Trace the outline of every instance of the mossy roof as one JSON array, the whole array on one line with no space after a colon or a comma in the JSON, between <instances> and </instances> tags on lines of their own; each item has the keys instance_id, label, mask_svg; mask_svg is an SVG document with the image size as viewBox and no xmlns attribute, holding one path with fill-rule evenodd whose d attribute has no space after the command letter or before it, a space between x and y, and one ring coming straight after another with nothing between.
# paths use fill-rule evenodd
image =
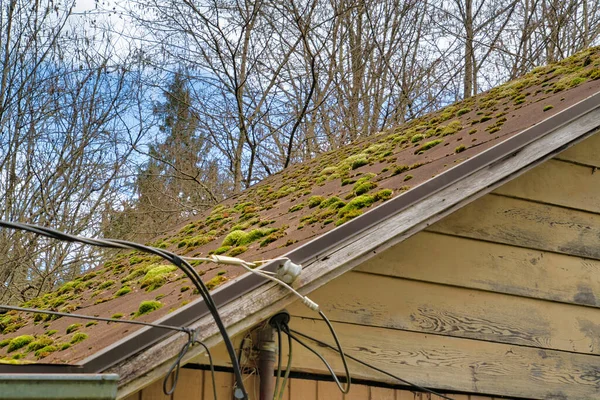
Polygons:
<instances>
[{"instance_id":1,"label":"mossy roof","mask_svg":"<svg viewBox=\"0 0 600 400\"><path fill-rule=\"evenodd\" d=\"M520 78L407 123L286 169L188 221L170 234L160 237L151 244L188 256L200 256L213 253L238 256L249 261L275 258L317 237L416 186L580 101L600 90L600 48L592 48L555 64L538 68ZM178 271L173 271L159 258L134 252L119 254L100 267L50 293L27 302L24 306L106 317L119 313L126 319L137 318L142 321L152 321L171 313L198 297L189 281ZM0 341L24 335L50 336L57 350L48 354L40 361L27 347L7 354L8 346L0 347L0 359L57 363L76 363L137 329L129 325L101 322L95 324L64 317L53 319L40 314L34 315L10 312L0 315ZM239 268L208 263L195 263L195 267L212 289L244 272ZM61 350L61 344L70 343L73 333L66 334L67 327L74 323L82 323L77 331L89 335L88 339ZM141 301L158 300L163 305L152 312L137 316Z\"/></svg>"}]
</instances>

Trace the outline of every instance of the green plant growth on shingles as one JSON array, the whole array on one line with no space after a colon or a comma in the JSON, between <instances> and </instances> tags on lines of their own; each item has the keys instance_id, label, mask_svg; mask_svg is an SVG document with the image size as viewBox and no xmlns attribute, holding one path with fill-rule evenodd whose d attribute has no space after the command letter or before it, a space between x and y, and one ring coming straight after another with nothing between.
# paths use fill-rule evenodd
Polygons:
<instances>
[{"instance_id":1,"label":"green plant growth on shingles","mask_svg":"<svg viewBox=\"0 0 600 400\"><path fill-rule=\"evenodd\" d=\"M438 139L436 140L435 140L425 143L421 146L415 151L415 154L418 154L425 151L430 149L434 147L443 142L443 140L442 139Z\"/></svg>"},{"instance_id":2,"label":"green plant growth on shingles","mask_svg":"<svg viewBox=\"0 0 600 400\"><path fill-rule=\"evenodd\" d=\"M35 356L39 359L45 358L46 357L57 350L57 347L52 345L48 345L35 351Z\"/></svg>"},{"instance_id":3,"label":"green plant growth on shingles","mask_svg":"<svg viewBox=\"0 0 600 400\"><path fill-rule=\"evenodd\" d=\"M127 286L123 286L115 293L115 297L120 297L125 295L131 292L132 291L131 287Z\"/></svg>"},{"instance_id":4,"label":"green plant growth on shingles","mask_svg":"<svg viewBox=\"0 0 600 400\"><path fill-rule=\"evenodd\" d=\"M319 158L283 171L279 185L261 184L250 188L234 203L217 205L204 217L185 226L175 236L160 239L159 243L174 247L181 245L183 250L191 253L193 247L212 241L211 254L234 254L255 242L265 246L286 235L285 228L270 231L252 230L274 223L266 220L265 210L276 208L277 213L290 209L301 214L299 229L305 224L321 223L325 225L343 222L363 213L365 207L356 207L356 201L367 195L375 201L391 198L392 192L388 189L377 190L374 185L383 185L383 179L414 169L420 165L401 165L406 154L410 159L414 150L419 154L441 143L441 136L457 133L467 124L497 120L483 127L491 134L499 131L502 119L511 115L517 101L531 100L526 102L543 101L544 91L548 93L568 89L600 77L598 65L598 48L589 52L580 53L553 66L539 68L519 79L493 89L489 92L445 108L439 112L418 118L392 131L376 134L366 140L320 156ZM60 308L75 305L71 297L85 290L90 292L82 299L89 302L89 295L95 290L112 289L115 285L107 286L107 279L128 283L113 296L101 295L100 303L121 295L143 281L149 271L163 263L150 256L135 252L119 254L100 271L93 271L78 279L65 283L53 293L28 301L32 308ZM0 315L0 331L6 334L15 331L29 321L46 322L54 317L41 315L19 320L16 316ZM388 173L382 180L361 180L366 175L358 174L366 165L374 165L374 170ZM353 186L348 204L335 195L333 188L339 188L340 181ZM336 180L319 192L322 196L312 194L316 186ZM454 152L463 152L463 146L456 142ZM285 208L278 200L289 195ZM476 129L465 129L465 135L478 133ZM546 106L551 99L536 106L548 110ZM231 242L219 247L218 239ZM594 56L587 66L584 62L589 55ZM409 188L395 188L397 194ZM545 85L540 91L532 86ZM156 282L163 285L163 277Z\"/></svg>"},{"instance_id":5,"label":"green plant growth on shingles","mask_svg":"<svg viewBox=\"0 0 600 400\"><path fill-rule=\"evenodd\" d=\"M47 346L53 344L54 340L51 338L47 336L39 336L33 341L28 345L27 351L35 351Z\"/></svg>"},{"instance_id":6,"label":"green plant growth on shingles","mask_svg":"<svg viewBox=\"0 0 600 400\"><path fill-rule=\"evenodd\" d=\"M134 314L134 318L140 316L145 315L161 308L163 305L161 302L157 301L142 301L138 307L138 311Z\"/></svg>"},{"instance_id":7,"label":"green plant growth on shingles","mask_svg":"<svg viewBox=\"0 0 600 400\"><path fill-rule=\"evenodd\" d=\"M74 323L74 324L69 325L66 330L66 333L69 334L73 332L79 330L77 329L81 328L82 324L78 323Z\"/></svg>"},{"instance_id":8,"label":"green plant growth on shingles","mask_svg":"<svg viewBox=\"0 0 600 400\"><path fill-rule=\"evenodd\" d=\"M148 270L144 276L140 281L140 288L146 288L146 291L152 291L164 285L168 280L171 276L174 271L177 270L177 267L173 265L160 265L152 268Z\"/></svg>"},{"instance_id":9,"label":"green plant growth on shingles","mask_svg":"<svg viewBox=\"0 0 600 400\"><path fill-rule=\"evenodd\" d=\"M218 276L216 276L211 279L205 283L205 284L208 289L208 290L212 290L226 281L228 281L226 277L222 275Z\"/></svg>"},{"instance_id":10,"label":"green plant growth on shingles","mask_svg":"<svg viewBox=\"0 0 600 400\"><path fill-rule=\"evenodd\" d=\"M13 338L8 345L7 352L9 353L22 348L26 346L35 340L35 337L31 335L24 335Z\"/></svg>"},{"instance_id":11,"label":"green plant growth on shingles","mask_svg":"<svg viewBox=\"0 0 600 400\"><path fill-rule=\"evenodd\" d=\"M79 343L84 340L85 340L89 337L87 334L80 332L78 332L73 335L69 343L72 345Z\"/></svg>"}]
</instances>

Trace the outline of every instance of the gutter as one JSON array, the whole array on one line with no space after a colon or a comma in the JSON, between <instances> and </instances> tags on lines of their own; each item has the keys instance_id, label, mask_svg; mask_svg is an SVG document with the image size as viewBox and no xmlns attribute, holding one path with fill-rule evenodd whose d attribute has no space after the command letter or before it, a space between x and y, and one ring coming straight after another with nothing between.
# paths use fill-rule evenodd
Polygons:
<instances>
[{"instance_id":1,"label":"gutter","mask_svg":"<svg viewBox=\"0 0 600 400\"><path fill-rule=\"evenodd\" d=\"M116 399L118 384L118 375L114 374L99 375L40 373L36 374L0 375L0 391L2 399L11 400L111 400Z\"/></svg>"},{"instance_id":2,"label":"gutter","mask_svg":"<svg viewBox=\"0 0 600 400\"><path fill-rule=\"evenodd\" d=\"M559 113L527 129L410 190L390 200L335 229L324 234L284 255L297 264L306 265L319 259L320 255L338 244L395 215L476 172L496 163L510 159L526 146L563 126L600 107L600 93L596 93ZM162 329L148 327L141 329L82 361L83 370L87 373L99 373L129 358L172 334ZM236 300L269 281L254 274L245 274L211 294L218 308ZM187 326L209 314L207 307L202 298L155 322L176 326ZM281 263L276 261L267 265L262 269L274 272ZM592 131L588 131L571 142L563 145L561 149L565 149L584 137ZM547 154L540 154L541 159Z\"/></svg>"}]
</instances>

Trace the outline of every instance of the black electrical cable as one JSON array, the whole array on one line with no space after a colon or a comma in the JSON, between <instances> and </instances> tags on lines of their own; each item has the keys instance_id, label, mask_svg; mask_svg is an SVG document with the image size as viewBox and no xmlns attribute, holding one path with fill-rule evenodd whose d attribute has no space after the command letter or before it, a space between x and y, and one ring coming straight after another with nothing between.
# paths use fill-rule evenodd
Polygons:
<instances>
[{"instance_id":1,"label":"black electrical cable","mask_svg":"<svg viewBox=\"0 0 600 400\"><path fill-rule=\"evenodd\" d=\"M190 347L196 344L201 345L205 350L209 358L209 362L211 374L213 391L213 398L217 400L217 394L215 374L214 365L211 353L209 349L206 345L195 338L195 333L191 332L188 332L188 341L184 345L181 350L178 357L175 362L170 368L163 381L163 392L168 396L172 395L175 391L179 376L181 362ZM170 389L167 389L168 379L174 372L173 382Z\"/></svg>"},{"instance_id":2,"label":"black electrical cable","mask_svg":"<svg viewBox=\"0 0 600 400\"><path fill-rule=\"evenodd\" d=\"M44 314L55 315L63 317L70 317L79 319L100 321L109 322L121 323L135 325L139 325L176 331L188 333L191 332L189 328L166 325L149 323L140 321L124 320L111 318L97 317L79 314L66 313L48 310L27 308L7 305L0 305L0 309L13 310L23 312Z\"/></svg>"},{"instance_id":3,"label":"black electrical cable","mask_svg":"<svg viewBox=\"0 0 600 400\"><path fill-rule=\"evenodd\" d=\"M286 385L288 381L291 370L292 360L292 339L288 333L288 360L284 377L281 387L276 395L276 400L282 400ZM289 333L289 327L285 323L282 328L283 332ZM281 346L279 350L281 353Z\"/></svg>"},{"instance_id":4,"label":"black electrical cable","mask_svg":"<svg viewBox=\"0 0 600 400\"><path fill-rule=\"evenodd\" d=\"M0 227L29 231L49 238L72 242L76 242L106 248L132 249L157 255L172 263L184 272L196 287L201 295L213 317L222 336L232 363L234 374L239 385L238 387L241 392L241 397L236 394L234 397L247 400L248 396L243 383L241 370L237 361L235 350L223 324L215 304L209 292L197 271L186 261L175 254L168 251L151 247L128 241L108 239L95 239L68 234L54 229L23 223L17 223L0 220Z\"/></svg>"},{"instance_id":5,"label":"black electrical cable","mask_svg":"<svg viewBox=\"0 0 600 400\"><path fill-rule=\"evenodd\" d=\"M330 365L325 359L322 355L292 334L293 330L286 333L295 341L317 356L322 362L328 370L338 387L340 391L345 394L349 392L349 385L345 388L342 387L342 385L333 369ZM347 377L350 374L347 372Z\"/></svg>"},{"instance_id":6,"label":"black electrical cable","mask_svg":"<svg viewBox=\"0 0 600 400\"><path fill-rule=\"evenodd\" d=\"M446 396L427 388L418 385L399 377L379 368L348 354L345 354L346 357L362 365L388 376L401 382L407 385L428 393L433 394L447 400L455 400L450 397ZM291 333L296 334L312 341L320 345L328 348L337 352L340 352L337 348L319 340L295 330L290 330ZM309 348L313 352L315 351Z\"/></svg>"},{"instance_id":7,"label":"black electrical cable","mask_svg":"<svg viewBox=\"0 0 600 400\"><path fill-rule=\"evenodd\" d=\"M281 346L282 342L281 337L281 328L279 324L276 324L275 328L277 332L277 337L278 341L277 345L278 353L278 361L276 375L276 379L274 391L273 395L274 399L276 395L277 394L280 382L281 375L282 355Z\"/></svg>"}]
</instances>

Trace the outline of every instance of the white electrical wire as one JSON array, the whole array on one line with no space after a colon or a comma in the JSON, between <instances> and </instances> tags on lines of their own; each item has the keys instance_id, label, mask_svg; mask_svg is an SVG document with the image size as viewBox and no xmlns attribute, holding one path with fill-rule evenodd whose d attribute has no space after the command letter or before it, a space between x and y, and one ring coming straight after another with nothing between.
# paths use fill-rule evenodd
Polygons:
<instances>
[{"instance_id":1,"label":"white electrical wire","mask_svg":"<svg viewBox=\"0 0 600 400\"><path fill-rule=\"evenodd\" d=\"M247 270L248 272L252 273L276 283L286 288L300 299L305 306L316 312L320 311L319 305L307 297L302 295L289 285L273 276L269 274L275 275L275 273L254 269L257 267L257 263L248 262L242 259L234 257L212 255L208 257L185 257L181 256L181 258L190 261L206 261L220 264L224 264L240 266ZM271 260L264 260L260 263L275 261L291 261L287 258L279 258Z\"/></svg>"}]
</instances>

